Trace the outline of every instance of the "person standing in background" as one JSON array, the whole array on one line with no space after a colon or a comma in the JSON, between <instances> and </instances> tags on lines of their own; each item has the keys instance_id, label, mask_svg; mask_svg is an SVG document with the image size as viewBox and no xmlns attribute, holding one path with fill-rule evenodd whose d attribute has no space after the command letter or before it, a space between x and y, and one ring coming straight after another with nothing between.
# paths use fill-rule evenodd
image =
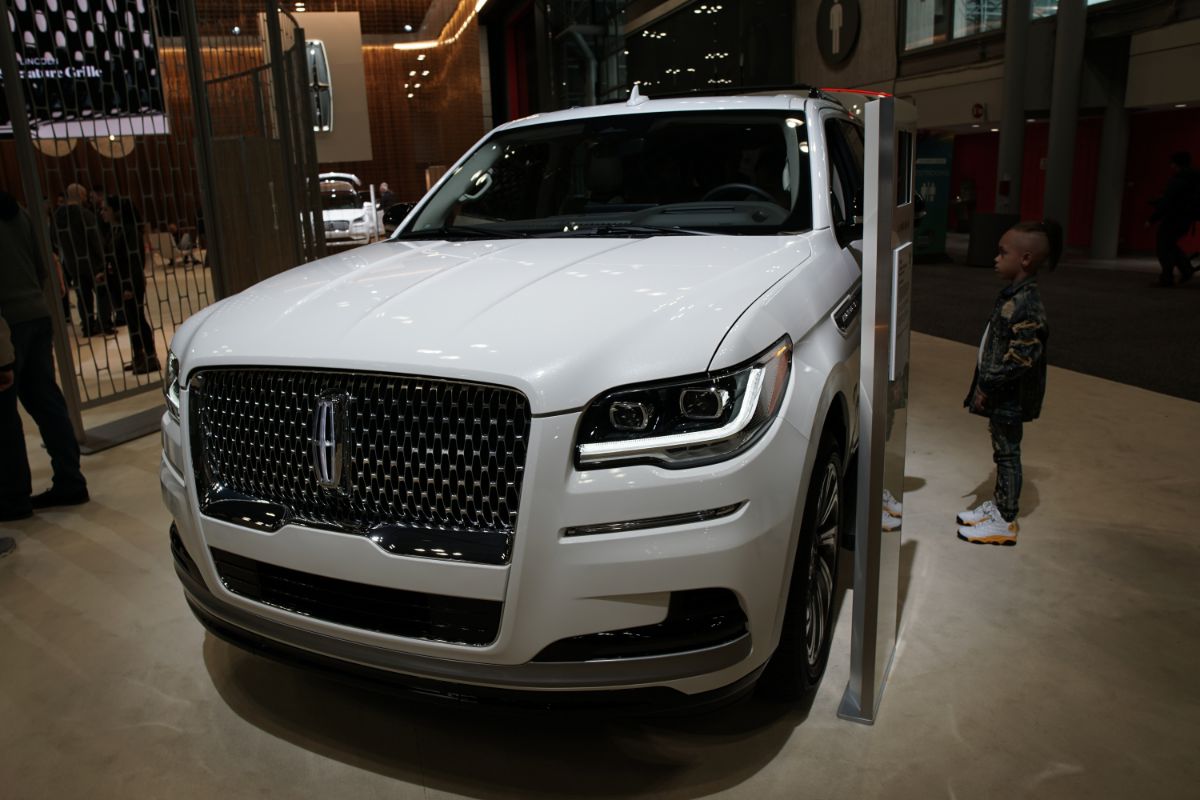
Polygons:
<instances>
[{"instance_id":1,"label":"person standing in background","mask_svg":"<svg viewBox=\"0 0 1200 800\"><path fill-rule=\"evenodd\" d=\"M1162 272L1157 285L1164 288L1174 286L1174 269L1179 268L1181 283L1189 280L1195 271L1179 243L1200 216L1200 175L1192 168L1190 153L1178 152L1169 157L1172 174L1165 187L1162 196L1152 201L1155 209L1148 224L1157 222L1156 243L1156 253Z\"/></svg>"},{"instance_id":2,"label":"person standing in background","mask_svg":"<svg viewBox=\"0 0 1200 800\"><path fill-rule=\"evenodd\" d=\"M113 195L108 198L102 213L109 231L117 281L123 306L124 317L127 321L132 359L124 368L136 375L160 372L161 367L157 357L153 330L147 318L145 304L146 286L142 224L138 213L131 199Z\"/></svg>"},{"instance_id":3,"label":"person standing in background","mask_svg":"<svg viewBox=\"0 0 1200 800\"><path fill-rule=\"evenodd\" d=\"M111 302L106 287L106 266L103 246L96 217L85 207L88 192L81 184L71 184L67 189L67 203L54 211L52 233L55 248L60 254L64 269L75 286L83 336L108 335L115 333L112 322Z\"/></svg>"},{"instance_id":4,"label":"person standing in background","mask_svg":"<svg viewBox=\"0 0 1200 800\"><path fill-rule=\"evenodd\" d=\"M36 245L31 219L8 192L0 190L0 314L9 326L12 351L12 387L0 393L0 521L28 518L34 509L86 503L89 499L87 484L80 468L80 451L61 390L56 384L52 346L52 324L44 293L47 270ZM21 420L17 407L18 399L37 425L51 459L53 486L32 497L32 481Z\"/></svg>"},{"instance_id":5,"label":"person standing in background","mask_svg":"<svg viewBox=\"0 0 1200 800\"><path fill-rule=\"evenodd\" d=\"M10 391L15 383L15 351L12 345L10 331L4 317L0 313L0 394ZM0 559L14 552L16 546L15 541L12 537L0 537Z\"/></svg>"}]
</instances>

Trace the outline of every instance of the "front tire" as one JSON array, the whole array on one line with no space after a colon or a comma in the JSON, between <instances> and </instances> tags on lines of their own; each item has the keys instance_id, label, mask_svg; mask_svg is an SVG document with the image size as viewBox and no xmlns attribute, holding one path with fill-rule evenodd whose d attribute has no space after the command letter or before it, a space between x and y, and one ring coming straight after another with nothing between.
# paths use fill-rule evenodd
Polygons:
<instances>
[{"instance_id":1,"label":"front tire","mask_svg":"<svg viewBox=\"0 0 1200 800\"><path fill-rule=\"evenodd\" d=\"M783 700L796 700L815 690L826 668L832 636L839 547L843 522L843 476L840 449L834 436L826 431L821 438L806 499L780 640L766 667L758 688L767 696Z\"/></svg>"}]
</instances>

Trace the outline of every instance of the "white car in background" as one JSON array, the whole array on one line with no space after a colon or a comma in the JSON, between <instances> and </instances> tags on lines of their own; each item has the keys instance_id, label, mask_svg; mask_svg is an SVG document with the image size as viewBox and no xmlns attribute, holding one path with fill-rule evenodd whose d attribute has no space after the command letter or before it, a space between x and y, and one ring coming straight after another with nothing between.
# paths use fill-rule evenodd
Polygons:
<instances>
[{"instance_id":1,"label":"white car in background","mask_svg":"<svg viewBox=\"0 0 1200 800\"><path fill-rule=\"evenodd\" d=\"M210 630L240 646L281 659L379 678L460 699L532 693L539 702L596 699L603 703L713 704L757 685L791 698L814 690L826 666L835 612L838 548L849 505L842 485L856 440L863 132L842 106L814 92L784 95L646 100L543 114L499 126L449 170L389 240L298 267L201 311L177 330L169 359L161 478L177 572L194 613Z\"/></svg>"},{"instance_id":2,"label":"white car in background","mask_svg":"<svg viewBox=\"0 0 1200 800\"><path fill-rule=\"evenodd\" d=\"M365 244L384 230L369 199L363 200L361 192L361 183L356 175L346 173L323 173L318 176L321 200L324 232L327 245Z\"/></svg>"}]
</instances>

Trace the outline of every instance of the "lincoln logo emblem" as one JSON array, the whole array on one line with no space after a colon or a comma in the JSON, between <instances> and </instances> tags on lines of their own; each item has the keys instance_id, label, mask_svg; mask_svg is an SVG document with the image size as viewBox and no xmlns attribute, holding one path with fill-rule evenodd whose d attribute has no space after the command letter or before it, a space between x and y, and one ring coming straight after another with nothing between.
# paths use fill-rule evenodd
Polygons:
<instances>
[{"instance_id":1,"label":"lincoln logo emblem","mask_svg":"<svg viewBox=\"0 0 1200 800\"><path fill-rule=\"evenodd\" d=\"M319 396L313 418L312 439L312 451L315 477L319 486L325 488L337 488L341 486L344 472L344 437L349 396L344 393L327 393Z\"/></svg>"}]
</instances>

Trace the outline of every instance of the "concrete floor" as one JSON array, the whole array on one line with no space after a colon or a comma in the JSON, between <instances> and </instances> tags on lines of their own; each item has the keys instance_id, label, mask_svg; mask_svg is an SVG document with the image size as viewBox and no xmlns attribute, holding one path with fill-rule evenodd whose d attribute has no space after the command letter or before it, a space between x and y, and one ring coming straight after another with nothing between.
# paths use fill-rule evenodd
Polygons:
<instances>
[{"instance_id":1,"label":"concrete floor","mask_svg":"<svg viewBox=\"0 0 1200 800\"><path fill-rule=\"evenodd\" d=\"M750 700L705 717L670 720L588 720L421 706L337 684L242 653L205 634L187 610L173 572L157 482L158 438L147 437L86 459L94 501L78 510L49 512L0 529L18 540L18 552L0 562L0 798L52 797L657 798L1195 798L1200 779L1200 696L1194 671L1200 660L1200 552L1196 447L1200 439L1200 404L1052 368L1044 418L1026 428L1022 538L1017 548L978 547L955 541L953 515L990 492L991 462L985 423L959 408L976 352L971 346L914 334L900 642L877 724L867 727L840 721L835 712L848 676L850 605L845 594L828 672L810 708L778 708ZM49 481L45 454L31 436L36 487Z\"/></svg>"}]
</instances>

